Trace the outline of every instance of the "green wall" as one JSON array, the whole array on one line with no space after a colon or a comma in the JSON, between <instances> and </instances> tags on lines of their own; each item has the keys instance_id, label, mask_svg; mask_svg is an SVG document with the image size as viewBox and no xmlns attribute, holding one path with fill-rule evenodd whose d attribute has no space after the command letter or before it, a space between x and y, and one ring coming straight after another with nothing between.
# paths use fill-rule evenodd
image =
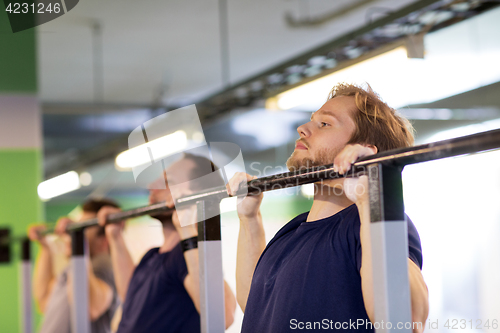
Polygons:
<instances>
[{"instance_id":1,"label":"green wall","mask_svg":"<svg viewBox=\"0 0 500 333\"><path fill-rule=\"evenodd\" d=\"M40 150L0 150L0 223L1 227L9 226L12 235L25 235L27 226L32 222L40 221L41 215L41 205L37 197L36 186L40 180L38 167L40 163ZM11 249L12 261L8 264L0 264L0 333L20 332L19 305L19 286L18 281L20 249L19 244L12 244ZM37 315L36 322L40 319Z\"/></svg>"},{"instance_id":2,"label":"green wall","mask_svg":"<svg viewBox=\"0 0 500 333\"><path fill-rule=\"evenodd\" d=\"M0 1L0 96L20 98L19 107L7 108L0 101L0 131L7 133L4 129L12 129L15 125L14 131L15 135L3 136L0 142L0 227L10 227L11 234L17 236L26 235L27 225L41 220L42 214L42 206L37 195L37 186L40 181L41 169L41 152L40 141L31 130L26 130L22 125L26 121L32 124L38 120L39 114L38 104L25 104L21 99L30 99L36 101L37 85L36 60L36 35L33 29L13 34L8 21L4 3ZM0 264L0 332L5 333L21 332L19 286L19 266L20 248L19 244L12 244L11 249L11 262L7 264ZM17 119L16 125L7 123L6 119ZM19 138L23 138L23 146L18 145ZM36 315L35 328L41 316Z\"/></svg>"},{"instance_id":3,"label":"green wall","mask_svg":"<svg viewBox=\"0 0 500 333\"><path fill-rule=\"evenodd\" d=\"M0 1L0 93L12 92L17 93L22 92L37 93L36 55L36 36L34 28L13 34L11 29L5 9L4 1Z\"/></svg>"}]
</instances>

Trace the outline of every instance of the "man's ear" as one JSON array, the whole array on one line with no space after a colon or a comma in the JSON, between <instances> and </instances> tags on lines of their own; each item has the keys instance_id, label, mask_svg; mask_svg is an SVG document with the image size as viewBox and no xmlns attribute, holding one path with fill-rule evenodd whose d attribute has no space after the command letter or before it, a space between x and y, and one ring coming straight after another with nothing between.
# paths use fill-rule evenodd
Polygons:
<instances>
[{"instance_id":1,"label":"man's ear","mask_svg":"<svg viewBox=\"0 0 500 333\"><path fill-rule=\"evenodd\" d=\"M378 148L374 145L366 145L366 147L372 150L374 154L377 154L378 150Z\"/></svg>"}]
</instances>

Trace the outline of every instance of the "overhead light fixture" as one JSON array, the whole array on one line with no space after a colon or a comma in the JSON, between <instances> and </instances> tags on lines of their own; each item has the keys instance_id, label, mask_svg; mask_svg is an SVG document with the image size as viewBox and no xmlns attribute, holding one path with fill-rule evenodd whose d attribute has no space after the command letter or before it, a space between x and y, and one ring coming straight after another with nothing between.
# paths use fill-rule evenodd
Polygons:
<instances>
[{"instance_id":1,"label":"overhead light fixture","mask_svg":"<svg viewBox=\"0 0 500 333\"><path fill-rule=\"evenodd\" d=\"M500 81L500 67L496 65L500 56L500 49L490 49L477 53L466 50L451 56L438 50L426 52L424 59L408 58L406 47L393 45L392 50L371 57L368 55L361 61L335 71L321 77L292 88L268 99L265 104L267 109L307 111L314 111L318 109L326 102L328 94L335 85L341 82L359 84L368 83L390 106L397 109L414 104L428 103L461 93Z\"/></svg>"},{"instance_id":2,"label":"overhead light fixture","mask_svg":"<svg viewBox=\"0 0 500 333\"><path fill-rule=\"evenodd\" d=\"M344 82L355 83L359 83L368 82L373 88L387 84L391 84L393 79L389 72L393 73L398 72L405 72L406 63L409 61L406 49L403 45L385 53L373 57L336 71L332 73L288 90L277 95L266 101L266 107L271 109L276 108L283 110L298 108L305 109L309 111L315 110L325 102L329 91L338 83Z\"/></svg>"},{"instance_id":3,"label":"overhead light fixture","mask_svg":"<svg viewBox=\"0 0 500 333\"><path fill-rule=\"evenodd\" d=\"M57 196L76 190L80 188L80 182L78 173L74 171L71 171L66 173L42 182L38 186L37 191L40 199L44 200L48 200Z\"/></svg>"},{"instance_id":4,"label":"overhead light fixture","mask_svg":"<svg viewBox=\"0 0 500 333\"><path fill-rule=\"evenodd\" d=\"M188 142L186 132L181 130L179 130L173 133L148 142L135 147L121 153L117 156L115 162L117 167L122 170L127 170L147 163L151 163L152 159L157 160L181 151L187 147Z\"/></svg>"}]
</instances>

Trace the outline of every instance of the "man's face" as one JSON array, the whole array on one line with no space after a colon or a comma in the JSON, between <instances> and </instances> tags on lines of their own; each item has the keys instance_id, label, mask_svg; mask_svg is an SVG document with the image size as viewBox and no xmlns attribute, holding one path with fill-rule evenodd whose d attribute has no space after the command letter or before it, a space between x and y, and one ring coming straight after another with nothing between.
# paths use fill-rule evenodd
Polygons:
<instances>
[{"instance_id":1,"label":"man's face","mask_svg":"<svg viewBox=\"0 0 500 333\"><path fill-rule=\"evenodd\" d=\"M333 163L335 157L345 146L350 139L356 128L353 120L352 115L356 108L355 102L353 97L339 96L328 101L317 111L312 114L311 121L298 127L297 130L300 136L297 141L295 150L287 161L287 167L292 171L315 166L319 166Z\"/></svg>"},{"instance_id":2,"label":"man's face","mask_svg":"<svg viewBox=\"0 0 500 333\"><path fill-rule=\"evenodd\" d=\"M166 200L171 198L171 194L166 180L165 175L159 178L149 185L149 204L153 204L161 202L165 202Z\"/></svg>"},{"instance_id":3,"label":"man's face","mask_svg":"<svg viewBox=\"0 0 500 333\"><path fill-rule=\"evenodd\" d=\"M170 166L165 172L163 177L161 177L154 182L150 184L149 204L153 204L172 200L172 194L168 185L172 186L177 185L181 187L184 186L188 187L189 185L188 181L190 180L189 176L194 165L194 162L188 159L181 159ZM159 215L153 217L162 218Z\"/></svg>"},{"instance_id":4,"label":"man's face","mask_svg":"<svg viewBox=\"0 0 500 333\"><path fill-rule=\"evenodd\" d=\"M85 236L89 243L89 246L92 247L92 245L98 236L97 237L98 230L99 232L99 227L95 226L96 227L91 227L85 228ZM91 219L95 218L98 214L91 212L83 211L79 219L76 223L82 222Z\"/></svg>"},{"instance_id":5,"label":"man's face","mask_svg":"<svg viewBox=\"0 0 500 333\"><path fill-rule=\"evenodd\" d=\"M88 242L89 248L89 253L91 257L95 256L102 251L104 242L107 242L105 235L98 233L102 229L98 226L92 226L94 227L89 227L85 229L85 236ZM79 221L83 221L91 219L96 217L97 213L84 211L80 217Z\"/></svg>"}]
</instances>

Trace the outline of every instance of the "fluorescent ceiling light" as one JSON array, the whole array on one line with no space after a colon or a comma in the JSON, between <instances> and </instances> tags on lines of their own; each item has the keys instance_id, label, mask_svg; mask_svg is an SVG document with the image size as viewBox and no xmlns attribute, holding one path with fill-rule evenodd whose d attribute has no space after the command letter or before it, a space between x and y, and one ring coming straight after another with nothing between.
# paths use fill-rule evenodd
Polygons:
<instances>
[{"instance_id":1,"label":"fluorescent ceiling light","mask_svg":"<svg viewBox=\"0 0 500 333\"><path fill-rule=\"evenodd\" d=\"M427 52L424 59L409 59L405 47L401 46L387 52L363 61L286 91L271 98L266 103L268 108L277 108L283 110L316 111L326 102L328 94L335 85L342 82L360 84L368 83L391 107L400 108L408 105L426 103L438 100L500 81L500 67L497 62L500 57L500 49L491 48L483 52L469 52L457 53L452 56L438 52Z\"/></svg>"},{"instance_id":2,"label":"fluorescent ceiling light","mask_svg":"<svg viewBox=\"0 0 500 333\"><path fill-rule=\"evenodd\" d=\"M393 50L374 57L337 71L284 92L276 96L275 105L282 110L286 110L298 107L312 110L316 110L324 103L330 90L338 83L342 82L359 83L368 82L375 89L376 86L387 84L391 84L392 77L387 75L390 68L393 73L401 71L405 72L404 68L408 60L407 55L406 48L401 46Z\"/></svg>"},{"instance_id":3,"label":"fluorescent ceiling light","mask_svg":"<svg viewBox=\"0 0 500 333\"><path fill-rule=\"evenodd\" d=\"M187 137L185 131L180 130L170 134L159 138L135 147L121 153L116 158L116 165L121 169L128 169L148 163L152 163L152 162L181 151L185 149L188 143Z\"/></svg>"},{"instance_id":4,"label":"fluorescent ceiling light","mask_svg":"<svg viewBox=\"0 0 500 333\"><path fill-rule=\"evenodd\" d=\"M74 171L71 171L61 175L45 181L39 184L37 190L39 197L43 200L47 200L60 195L76 190L80 188L80 182L78 173Z\"/></svg>"}]
</instances>

